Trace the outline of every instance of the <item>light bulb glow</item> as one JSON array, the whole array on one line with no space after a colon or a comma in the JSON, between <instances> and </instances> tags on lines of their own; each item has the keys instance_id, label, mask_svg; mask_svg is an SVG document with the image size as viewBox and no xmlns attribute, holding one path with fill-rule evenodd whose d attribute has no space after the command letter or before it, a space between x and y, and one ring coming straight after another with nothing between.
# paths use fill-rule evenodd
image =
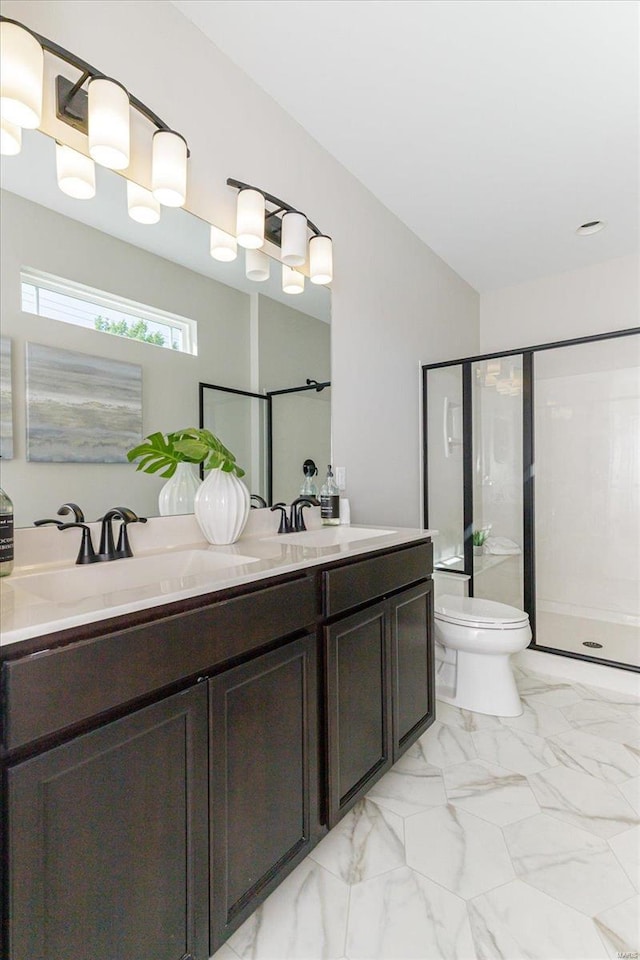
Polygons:
<instances>
[{"instance_id":1,"label":"light bulb glow","mask_svg":"<svg viewBox=\"0 0 640 960\"><path fill-rule=\"evenodd\" d=\"M309 255L310 277L311 282L315 284L327 284L331 282L333 278L333 262L332 241L330 237L322 235L311 237L309 244Z\"/></svg>"},{"instance_id":2,"label":"light bulb glow","mask_svg":"<svg viewBox=\"0 0 640 960\"><path fill-rule=\"evenodd\" d=\"M307 219L303 214L291 211L284 214L282 218L281 249L281 261L291 267L300 266L305 263L307 254Z\"/></svg>"},{"instance_id":3,"label":"light bulb glow","mask_svg":"<svg viewBox=\"0 0 640 960\"><path fill-rule=\"evenodd\" d=\"M187 144L181 136L171 131L159 130L154 134L152 149L152 191L155 198L163 205L173 207L182 207L186 200L187 168Z\"/></svg>"},{"instance_id":4,"label":"light bulb glow","mask_svg":"<svg viewBox=\"0 0 640 960\"><path fill-rule=\"evenodd\" d=\"M0 23L0 59L2 66L0 77L0 114L2 118L22 128L35 129L40 125L42 112L44 60L44 52L38 40L28 31L16 23L4 21Z\"/></svg>"},{"instance_id":5,"label":"light bulb glow","mask_svg":"<svg viewBox=\"0 0 640 960\"><path fill-rule=\"evenodd\" d=\"M222 262L231 262L235 260L237 256L237 243L236 238L215 226L211 225L210 232L210 255L215 259Z\"/></svg>"},{"instance_id":6,"label":"light bulb glow","mask_svg":"<svg viewBox=\"0 0 640 960\"><path fill-rule=\"evenodd\" d=\"M114 81L104 78L95 78L90 81L88 88L88 127L89 153L96 162L111 169L121 170L128 167L130 154L130 131L129 98L125 89Z\"/></svg>"},{"instance_id":7,"label":"light bulb glow","mask_svg":"<svg viewBox=\"0 0 640 960\"><path fill-rule=\"evenodd\" d=\"M270 273L270 261L268 256L260 250L252 249L247 249L245 255L245 270L247 279L258 282L263 282L269 279Z\"/></svg>"},{"instance_id":8,"label":"light bulb glow","mask_svg":"<svg viewBox=\"0 0 640 960\"><path fill-rule=\"evenodd\" d=\"M127 181L127 199L128 213L131 218L137 222L148 225L157 223L160 219L161 212L160 205L151 192L133 181Z\"/></svg>"},{"instance_id":9,"label":"light bulb glow","mask_svg":"<svg viewBox=\"0 0 640 960\"><path fill-rule=\"evenodd\" d=\"M76 199L92 199L95 195L96 189L95 165L93 160L65 145L56 142L56 170L58 186L67 195Z\"/></svg>"},{"instance_id":10,"label":"light bulb glow","mask_svg":"<svg viewBox=\"0 0 640 960\"><path fill-rule=\"evenodd\" d=\"M246 188L239 192L237 200L237 227L236 232L238 244L247 249L260 249L264 244L265 210L265 203L264 196L257 190Z\"/></svg>"},{"instance_id":11,"label":"light bulb glow","mask_svg":"<svg viewBox=\"0 0 640 960\"><path fill-rule=\"evenodd\" d=\"M304 292L304 283L305 279L303 274L283 263L282 268L282 286L283 292L294 295L299 294Z\"/></svg>"},{"instance_id":12,"label":"light bulb glow","mask_svg":"<svg viewBox=\"0 0 640 960\"><path fill-rule=\"evenodd\" d=\"M21 127L3 118L1 120L0 145L0 154L7 156L13 156L20 153L22 144L22 131Z\"/></svg>"}]
</instances>

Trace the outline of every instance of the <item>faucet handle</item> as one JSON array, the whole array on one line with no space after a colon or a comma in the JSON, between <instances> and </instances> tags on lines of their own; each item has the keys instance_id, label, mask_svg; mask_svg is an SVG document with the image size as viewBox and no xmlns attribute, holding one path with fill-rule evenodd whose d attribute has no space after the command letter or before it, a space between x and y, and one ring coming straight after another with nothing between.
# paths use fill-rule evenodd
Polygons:
<instances>
[{"instance_id":1,"label":"faucet handle","mask_svg":"<svg viewBox=\"0 0 640 960\"><path fill-rule=\"evenodd\" d=\"M62 520L57 520L49 518L47 519L42 519L34 521L34 526L38 527L46 525L55 525L59 528L65 525Z\"/></svg>"},{"instance_id":2,"label":"faucet handle","mask_svg":"<svg viewBox=\"0 0 640 960\"><path fill-rule=\"evenodd\" d=\"M85 564L97 562L100 558L95 553L92 542L90 529L86 524L77 522L71 522L59 525L58 530L63 531L72 528L78 528L82 529L82 536L80 548L75 564Z\"/></svg>"},{"instance_id":3,"label":"faucet handle","mask_svg":"<svg viewBox=\"0 0 640 960\"><path fill-rule=\"evenodd\" d=\"M281 534L289 533L291 529L286 511L286 505L284 502L280 502L273 505L270 509L271 511L280 510L281 512L281 518L278 533Z\"/></svg>"},{"instance_id":4,"label":"faucet handle","mask_svg":"<svg viewBox=\"0 0 640 960\"><path fill-rule=\"evenodd\" d=\"M75 523L85 523L85 518L82 510L75 502L65 502L57 511L57 515L64 516L69 514L73 514Z\"/></svg>"}]
</instances>

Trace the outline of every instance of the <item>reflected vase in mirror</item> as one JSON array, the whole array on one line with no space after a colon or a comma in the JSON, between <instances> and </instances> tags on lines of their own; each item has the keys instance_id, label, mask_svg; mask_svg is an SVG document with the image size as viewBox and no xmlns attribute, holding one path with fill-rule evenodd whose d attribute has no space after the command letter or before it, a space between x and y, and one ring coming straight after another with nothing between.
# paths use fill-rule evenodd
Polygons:
<instances>
[{"instance_id":1,"label":"reflected vase in mirror","mask_svg":"<svg viewBox=\"0 0 640 960\"><path fill-rule=\"evenodd\" d=\"M250 513L250 494L245 484L232 472L223 471L220 467L209 470L208 475L199 487L195 497L194 509L196 518L205 537L212 544L221 545L234 543L240 537Z\"/></svg>"},{"instance_id":2,"label":"reflected vase in mirror","mask_svg":"<svg viewBox=\"0 0 640 960\"><path fill-rule=\"evenodd\" d=\"M192 464L185 462L179 462L175 473L164 485L160 491L158 499L159 511L160 516L168 516L194 513L194 504L195 496L201 482L194 474Z\"/></svg>"}]
</instances>

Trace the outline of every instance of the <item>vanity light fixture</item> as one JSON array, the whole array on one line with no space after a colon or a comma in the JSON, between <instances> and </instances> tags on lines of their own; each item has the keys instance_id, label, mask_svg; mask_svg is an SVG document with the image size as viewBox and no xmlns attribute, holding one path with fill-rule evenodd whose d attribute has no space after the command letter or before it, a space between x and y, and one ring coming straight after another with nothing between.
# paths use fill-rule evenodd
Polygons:
<instances>
[{"instance_id":1,"label":"vanity light fixture","mask_svg":"<svg viewBox=\"0 0 640 960\"><path fill-rule=\"evenodd\" d=\"M270 273L270 258L259 249L247 249L245 252L245 271L247 279L259 282L263 282L269 279Z\"/></svg>"},{"instance_id":2,"label":"vanity light fixture","mask_svg":"<svg viewBox=\"0 0 640 960\"><path fill-rule=\"evenodd\" d=\"M20 153L22 144L22 128L15 124L3 118L1 119L0 142L0 154L8 156L14 156Z\"/></svg>"},{"instance_id":3,"label":"vanity light fixture","mask_svg":"<svg viewBox=\"0 0 640 960\"><path fill-rule=\"evenodd\" d=\"M105 167L116 170L127 169L130 161L130 132L129 97L125 88L117 82L106 78L94 77L88 83L88 138L89 152L93 160Z\"/></svg>"},{"instance_id":4,"label":"vanity light fixture","mask_svg":"<svg viewBox=\"0 0 640 960\"><path fill-rule=\"evenodd\" d=\"M159 201L155 198L151 191L132 181L127 180L127 203L129 216L138 223L150 225L159 222L161 214L160 205Z\"/></svg>"},{"instance_id":5,"label":"vanity light fixture","mask_svg":"<svg viewBox=\"0 0 640 960\"><path fill-rule=\"evenodd\" d=\"M63 144L56 142L56 168L58 187L66 194L76 199L90 199L94 197L96 192L96 184L95 165L92 159Z\"/></svg>"},{"instance_id":6,"label":"vanity light fixture","mask_svg":"<svg viewBox=\"0 0 640 960\"><path fill-rule=\"evenodd\" d=\"M41 123L43 96L44 52L38 38L19 23L3 18L0 24L0 59L2 63L0 82L0 116L21 128L36 129Z\"/></svg>"},{"instance_id":7,"label":"vanity light fixture","mask_svg":"<svg viewBox=\"0 0 640 960\"><path fill-rule=\"evenodd\" d=\"M302 213L275 196L243 182L229 178L226 184L238 189L237 214L237 240L240 245L249 248L260 248L266 241L281 248L281 261L288 270L283 269L283 291L297 294L304 288L304 274L290 268L301 267L308 261L310 281L315 284L329 284L333 278L333 258L331 237L325 235Z\"/></svg>"},{"instance_id":8,"label":"vanity light fixture","mask_svg":"<svg viewBox=\"0 0 640 960\"><path fill-rule=\"evenodd\" d=\"M299 294L304 292L305 282L304 274L284 264L282 266L282 288L284 293L291 294Z\"/></svg>"},{"instance_id":9,"label":"vanity light fixture","mask_svg":"<svg viewBox=\"0 0 640 960\"><path fill-rule=\"evenodd\" d=\"M237 242L236 238L226 232L211 224L210 231L210 254L212 258L222 262L233 262L237 257Z\"/></svg>"}]
</instances>

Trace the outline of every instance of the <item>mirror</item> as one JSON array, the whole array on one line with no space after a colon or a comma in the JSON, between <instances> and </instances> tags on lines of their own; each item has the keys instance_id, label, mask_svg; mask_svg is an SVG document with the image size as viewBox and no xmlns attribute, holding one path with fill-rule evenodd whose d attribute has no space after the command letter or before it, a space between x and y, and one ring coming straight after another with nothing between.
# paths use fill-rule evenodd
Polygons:
<instances>
[{"instance_id":1,"label":"mirror","mask_svg":"<svg viewBox=\"0 0 640 960\"><path fill-rule=\"evenodd\" d=\"M54 141L38 131L25 131L21 155L2 158L2 334L11 347L13 458L2 460L3 486L14 501L17 525L30 525L34 519L52 516L63 501L76 500L92 520L115 504L125 504L144 516L158 514L157 498L164 479L135 471L134 465L121 462L86 462L76 447L80 432L71 417L65 430L66 462L40 462L28 457L27 428L34 437L34 363L31 367L31 400L27 411L27 343L54 348L48 373L46 409L53 409L64 386L71 390L68 366L56 364L56 351L102 359L109 370L116 364L136 364L140 369L142 401L142 435L198 425L198 384L205 383L263 395L305 385L307 380L330 381L330 294L327 288L306 283L304 293L295 297L281 292L280 264L272 259L270 280L259 284L244 278L244 250L234 263L219 263L209 256L209 224L182 209L162 208L159 224L139 225L127 215L126 182L113 172L97 166L97 194L93 200L75 200L62 193L57 186ZM22 310L20 273L26 268L156 310L197 323L197 355L105 333ZM330 458L330 389L295 399L274 421L273 445L274 497L295 498L303 479L302 464L307 457L315 458L321 472ZM220 436L248 472L251 483L264 484L264 465L241 459L257 449L239 435ZM315 454L303 442L311 423L323 424L324 435ZM76 401L76 409L85 411L96 401L89 388ZM233 415L224 429L232 430ZM250 491L264 495L264 487Z\"/></svg>"}]
</instances>

